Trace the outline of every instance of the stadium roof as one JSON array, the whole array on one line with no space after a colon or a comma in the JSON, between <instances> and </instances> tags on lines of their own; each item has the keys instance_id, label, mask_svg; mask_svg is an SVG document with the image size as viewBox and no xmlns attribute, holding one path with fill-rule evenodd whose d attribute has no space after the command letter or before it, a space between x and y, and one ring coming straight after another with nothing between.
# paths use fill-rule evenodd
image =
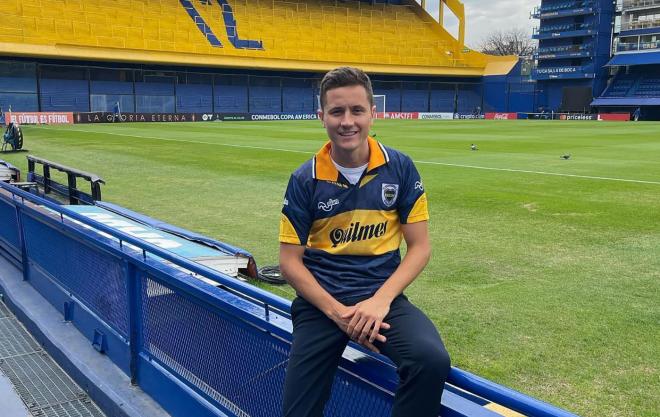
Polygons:
<instances>
[{"instance_id":1,"label":"stadium roof","mask_svg":"<svg viewBox=\"0 0 660 417\"><path fill-rule=\"evenodd\" d=\"M660 105L660 98L651 98L629 97L623 98L598 98L594 100L591 104L591 106L655 106Z\"/></svg>"},{"instance_id":2,"label":"stadium roof","mask_svg":"<svg viewBox=\"0 0 660 417\"><path fill-rule=\"evenodd\" d=\"M605 66L620 66L643 65L660 64L660 52L642 52L640 53L623 53L615 55Z\"/></svg>"}]
</instances>

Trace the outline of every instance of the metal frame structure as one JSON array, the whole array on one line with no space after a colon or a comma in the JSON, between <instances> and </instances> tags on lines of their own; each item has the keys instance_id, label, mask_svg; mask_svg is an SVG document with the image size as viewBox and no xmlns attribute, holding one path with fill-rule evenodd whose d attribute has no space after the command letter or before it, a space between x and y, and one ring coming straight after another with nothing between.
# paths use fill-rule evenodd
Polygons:
<instances>
[{"instance_id":1,"label":"metal frame structure","mask_svg":"<svg viewBox=\"0 0 660 417\"><path fill-rule=\"evenodd\" d=\"M4 183L0 183L0 255L12 261L22 272L22 276L89 340L91 345L108 358L173 416L270 416L279 413L282 378L291 339L290 302L268 292L244 283L81 215L69 209ZM355 343L344 352L329 404L330 416L352 415L356 409L364 417L387 415L398 380L393 364L383 356L368 352ZM568 417L572 414L456 368L452 368L443 398L442 416L500 417L486 406L495 403L528 416L551 417ZM182 272L182 268L216 281L221 288L213 287Z\"/></svg>"}]
</instances>

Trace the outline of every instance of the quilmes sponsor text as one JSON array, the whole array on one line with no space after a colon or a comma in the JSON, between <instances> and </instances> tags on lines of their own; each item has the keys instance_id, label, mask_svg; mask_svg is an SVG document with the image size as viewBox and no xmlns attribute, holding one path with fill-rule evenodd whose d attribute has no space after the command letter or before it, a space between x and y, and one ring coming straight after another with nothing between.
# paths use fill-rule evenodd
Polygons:
<instances>
[{"instance_id":1,"label":"quilmes sponsor text","mask_svg":"<svg viewBox=\"0 0 660 417\"><path fill-rule=\"evenodd\" d=\"M386 232L388 222L386 221L381 223L362 225L359 222L351 223L349 227L345 229L339 228L333 229L330 233L330 239L333 244L333 248L342 243L354 242L366 240L383 236Z\"/></svg>"}]
</instances>

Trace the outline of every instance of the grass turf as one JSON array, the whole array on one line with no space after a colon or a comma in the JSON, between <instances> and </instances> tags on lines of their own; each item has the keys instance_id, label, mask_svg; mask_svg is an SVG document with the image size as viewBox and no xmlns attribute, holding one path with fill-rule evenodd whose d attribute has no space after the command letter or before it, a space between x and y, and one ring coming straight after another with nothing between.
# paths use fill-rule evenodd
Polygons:
<instances>
[{"instance_id":1,"label":"grass turf","mask_svg":"<svg viewBox=\"0 0 660 417\"><path fill-rule=\"evenodd\" d=\"M379 121L374 128L379 140L412 156L425 182L431 215L430 227L434 253L429 266L406 292L432 319L443 335L454 365L585 416L657 416L660 409L660 187L660 123L557 122L535 121ZM318 122L282 122L90 125L25 127L26 143L32 154L101 175L107 182L103 199L244 248L252 252L260 265L276 264L278 223L283 193L290 173L319 148L326 138ZM0 156L25 170L24 153ZM291 287L267 287L278 295L293 298ZM478 144L480 151L470 152L470 143ZM559 157L568 152L573 156L567 161Z\"/></svg>"}]
</instances>

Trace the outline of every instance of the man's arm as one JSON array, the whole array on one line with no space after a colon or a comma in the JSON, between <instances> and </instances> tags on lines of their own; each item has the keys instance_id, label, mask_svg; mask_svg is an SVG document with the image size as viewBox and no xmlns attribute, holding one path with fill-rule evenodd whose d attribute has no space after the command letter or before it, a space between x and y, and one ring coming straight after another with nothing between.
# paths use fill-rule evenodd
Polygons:
<instances>
[{"instance_id":1,"label":"man's arm","mask_svg":"<svg viewBox=\"0 0 660 417\"><path fill-rule=\"evenodd\" d=\"M280 269L288 283L306 300L315 306L328 317L335 322L340 329L348 334L348 325L355 306L345 306L329 294L316 280L304 264L302 260L305 248L299 245L280 243ZM359 342L372 351L378 352L378 349L372 344L373 340L384 342L386 338L377 332L372 341L364 340ZM389 325L382 323L383 328L389 328Z\"/></svg>"},{"instance_id":2,"label":"man's arm","mask_svg":"<svg viewBox=\"0 0 660 417\"><path fill-rule=\"evenodd\" d=\"M401 225L402 232L407 245L407 252L399 266L372 297L357 304L353 312L347 313L343 318L350 318L347 334L360 343L367 341L372 343L376 339L377 331L389 311L391 303L421 272L430 260L431 250L427 221Z\"/></svg>"}]
</instances>

